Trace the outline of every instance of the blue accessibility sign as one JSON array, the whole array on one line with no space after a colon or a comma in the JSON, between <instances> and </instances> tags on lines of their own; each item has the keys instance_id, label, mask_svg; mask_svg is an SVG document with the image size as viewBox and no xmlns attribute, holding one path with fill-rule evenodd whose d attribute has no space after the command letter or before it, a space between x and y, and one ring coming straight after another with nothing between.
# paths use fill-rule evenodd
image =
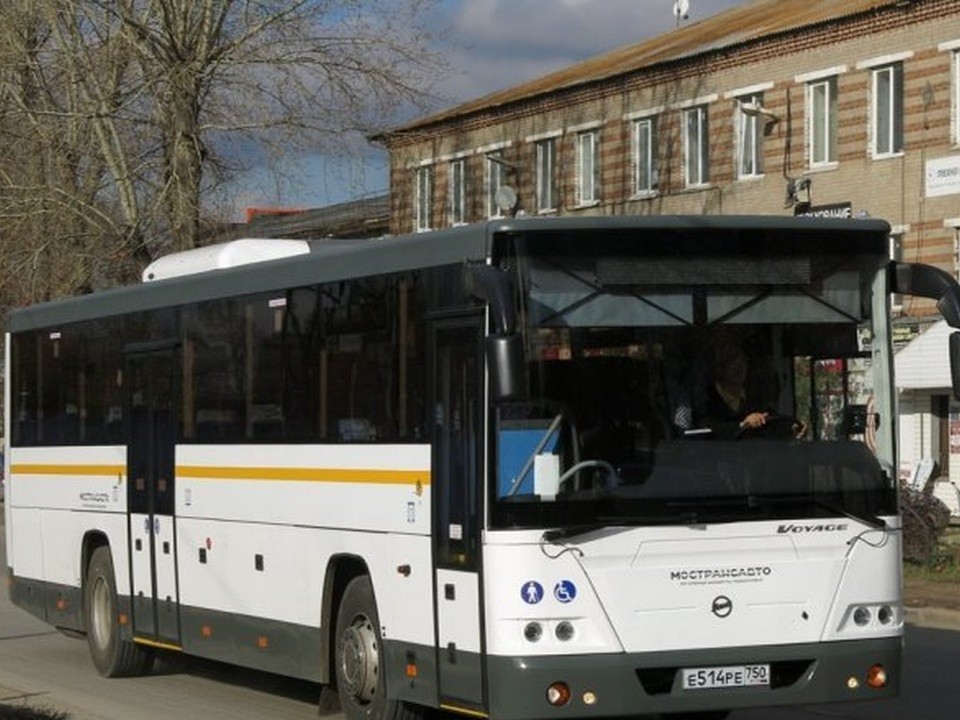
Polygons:
<instances>
[{"instance_id":1,"label":"blue accessibility sign","mask_svg":"<svg viewBox=\"0 0 960 720\"><path fill-rule=\"evenodd\" d=\"M535 580L530 580L525 582L521 588L521 598L528 604L537 604L542 600L544 593L543 586Z\"/></svg>"},{"instance_id":2,"label":"blue accessibility sign","mask_svg":"<svg viewBox=\"0 0 960 720\"><path fill-rule=\"evenodd\" d=\"M560 580L554 587L554 595L557 600L562 603L568 603L573 601L578 593L575 584L569 580Z\"/></svg>"}]
</instances>

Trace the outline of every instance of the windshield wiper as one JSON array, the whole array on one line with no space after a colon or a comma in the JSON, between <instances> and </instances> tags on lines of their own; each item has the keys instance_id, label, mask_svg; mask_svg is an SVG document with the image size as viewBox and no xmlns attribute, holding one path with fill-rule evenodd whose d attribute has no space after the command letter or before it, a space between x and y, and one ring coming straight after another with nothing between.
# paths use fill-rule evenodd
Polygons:
<instances>
[{"instance_id":1,"label":"windshield wiper","mask_svg":"<svg viewBox=\"0 0 960 720\"><path fill-rule=\"evenodd\" d=\"M751 506L795 504L811 503L819 508L869 526L874 529L884 530L888 527L886 521L879 517L871 514L859 514L815 496L789 497L759 497L751 495L747 499Z\"/></svg>"},{"instance_id":2,"label":"windshield wiper","mask_svg":"<svg viewBox=\"0 0 960 720\"><path fill-rule=\"evenodd\" d=\"M887 530L887 523L882 519L873 515L854 513L846 509L815 496L785 497L769 497L754 495L720 498L688 500L669 502L668 507L683 507L709 509L759 509L765 506L810 503L822 509L880 530ZM708 517L712 521L716 520L712 514ZM691 513L696 516L696 509Z\"/></svg>"},{"instance_id":3,"label":"windshield wiper","mask_svg":"<svg viewBox=\"0 0 960 720\"><path fill-rule=\"evenodd\" d=\"M676 524L691 525L701 524L697 515L694 511L674 514L642 516L599 516L595 522L567 526L544 531L541 539L545 542L553 542L587 534L598 530L618 528Z\"/></svg>"}]
</instances>

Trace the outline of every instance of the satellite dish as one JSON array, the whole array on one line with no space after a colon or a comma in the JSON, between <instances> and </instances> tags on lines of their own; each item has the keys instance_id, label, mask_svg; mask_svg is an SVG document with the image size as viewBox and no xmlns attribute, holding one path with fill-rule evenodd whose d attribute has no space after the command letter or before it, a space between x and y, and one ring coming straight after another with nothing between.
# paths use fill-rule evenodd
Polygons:
<instances>
[{"instance_id":1,"label":"satellite dish","mask_svg":"<svg viewBox=\"0 0 960 720\"><path fill-rule=\"evenodd\" d=\"M687 19L689 16L689 0L675 0L673 7L673 13L677 19Z\"/></svg>"},{"instance_id":2,"label":"satellite dish","mask_svg":"<svg viewBox=\"0 0 960 720\"><path fill-rule=\"evenodd\" d=\"M512 211L517 206L518 196L516 190L512 187L508 185L503 185L496 191L495 200L498 209L505 213Z\"/></svg>"}]
</instances>

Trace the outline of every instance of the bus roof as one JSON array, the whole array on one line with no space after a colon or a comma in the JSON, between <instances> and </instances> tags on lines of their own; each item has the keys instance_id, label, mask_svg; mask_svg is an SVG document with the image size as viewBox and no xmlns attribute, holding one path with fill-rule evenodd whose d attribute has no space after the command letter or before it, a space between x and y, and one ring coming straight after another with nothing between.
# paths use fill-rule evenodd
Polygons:
<instances>
[{"instance_id":1,"label":"bus roof","mask_svg":"<svg viewBox=\"0 0 960 720\"><path fill-rule=\"evenodd\" d=\"M875 236L878 251L885 251L889 225L883 221L769 216L658 216L522 217L497 220L445 230L376 239L328 239L308 241L310 252L162 279L97 293L43 303L11 311L6 322L9 333L241 294L262 292L381 273L396 272L483 260L489 257L492 239L497 234L536 231L669 231L716 232L719 244L736 231L747 229L768 233L799 233L811 231L828 235Z\"/></svg>"}]
</instances>

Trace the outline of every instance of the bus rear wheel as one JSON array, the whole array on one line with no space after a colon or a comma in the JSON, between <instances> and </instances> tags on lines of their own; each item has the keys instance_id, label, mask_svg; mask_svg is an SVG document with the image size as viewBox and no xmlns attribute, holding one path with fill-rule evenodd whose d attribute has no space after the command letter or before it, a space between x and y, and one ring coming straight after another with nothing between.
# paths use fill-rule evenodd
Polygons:
<instances>
[{"instance_id":1,"label":"bus rear wheel","mask_svg":"<svg viewBox=\"0 0 960 720\"><path fill-rule=\"evenodd\" d=\"M91 557L87 568L84 587L84 615L87 641L93 663L100 674L105 677L118 677L142 675L149 671L153 662L152 652L122 638L118 619L119 607L112 557L109 546L101 546L95 550Z\"/></svg>"},{"instance_id":2,"label":"bus rear wheel","mask_svg":"<svg viewBox=\"0 0 960 720\"><path fill-rule=\"evenodd\" d=\"M382 662L382 641L377 610L371 582L367 575L352 578L345 589L337 614L335 645L336 684L342 710L347 720L416 720L422 716L417 707L404 702L387 699Z\"/></svg>"}]
</instances>

